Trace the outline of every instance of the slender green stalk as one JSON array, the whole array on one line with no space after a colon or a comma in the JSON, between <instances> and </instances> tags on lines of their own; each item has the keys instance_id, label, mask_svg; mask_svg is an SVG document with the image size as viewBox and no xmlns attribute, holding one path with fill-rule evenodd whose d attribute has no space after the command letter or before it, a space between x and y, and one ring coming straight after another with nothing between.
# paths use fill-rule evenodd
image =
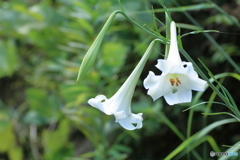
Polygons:
<instances>
[{"instance_id":1,"label":"slender green stalk","mask_svg":"<svg viewBox=\"0 0 240 160\"><path fill-rule=\"evenodd\" d=\"M210 32L215 32L219 33L219 31L215 30L205 30L201 31L194 31L181 35L181 38L188 35L193 34L205 33Z\"/></svg>"},{"instance_id":2,"label":"slender green stalk","mask_svg":"<svg viewBox=\"0 0 240 160\"><path fill-rule=\"evenodd\" d=\"M234 115L230 113L226 112L219 112L215 113L201 113L204 115L216 115L225 114L229 115L233 117L240 122L240 119Z\"/></svg>"},{"instance_id":3,"label":"slender green stalk","mask_svg":"<svg viewBox=\"0 0 240 160\"><path fill-rule=\"evenodd\" d=\"M208 103L206 108L205 109L204 113L209 113L210 110L213 103ZM216 97L217 93L215 92L213 92L210 97L209 100L210 101L214 101L214 100ZM204 116L203 123L203 124L205 128L207 116L205 114ZM224 79L220 79L220 85L222 83ZM220 87L218 84L216 88L219 89Z\"/></svg>"},{"instance_id":4,"label":"slender green stalk","mask_svg":"<svg viewBox=\"0 0 240 160\"><path fill-rule=\"evenodd\" d=\"M207 146L204 142L203 147L203 151L204 159L207 159ZM208 103L205 109L204 113L209 113L211 107L213 103ZM203 128L206 127L207 123L207 115L204 115L203 118ZM215 100L217 94L215 93L217 92L213 92L210 97L209 100L210 101L214 101L214 98ZM222 83L224 79L222 79L224 78L220 79L220 84L222 84ZM220 87L219 85L215 88L219 89Z\"/></svg>"},{"instance_id":5,"label":"slender green stalk","mask_svg":"<svg viewBox=\"0 0 240 160\"><path fill-rule=\"evenodd\" d=\"M167 123L167 126L180 138L183 142L185 139L184 135L176 128L176 127L162 112L159 112L161 118L164 122L166 125Z\"/></svg>"},{"instance_id":6,"label":"slender green stalk","mask_svg":"<svg viewBox=\"0 0 240 160\"><path fill-rule=\"evenodd\" d=\"M137 23L128 16L122 11L118 10L117 10L113 13L116 14L121 14L133 24L140 28L141 29L151 35L157 38L162 40L162 43L167 44L169 44L169 40L164 37L165 36L160 36L153 33L147 30L143 27Z\"/></svg>"},{"instance_id":7,"label":"slender green stalk","mask_svg":"<svg viewBox=\"0 0 240 160\"><path fill-rule=\"evenodd\" d=\"M187 137L188 139L191 135L191 130L192 122L194 111L194 109L191 109L189 113L188 121L187 126ZM190 159L190 153L189 155L190 146L188 146L187 149L188 154L187 155L187 159Z\"/></svg>"},{"instance_id":8,"label":"slender green stalk","mask_svg":"<svg viewBox=\"0 0 240 160\"><path fill-rule=\"evenodd\" d=\"M158 32L158 27L156 21L157 19L154 12L152 11L154 10L153 7L152 5L151 15L152 13L154 26L156 32Z\"/></svg>"}]
</instances>

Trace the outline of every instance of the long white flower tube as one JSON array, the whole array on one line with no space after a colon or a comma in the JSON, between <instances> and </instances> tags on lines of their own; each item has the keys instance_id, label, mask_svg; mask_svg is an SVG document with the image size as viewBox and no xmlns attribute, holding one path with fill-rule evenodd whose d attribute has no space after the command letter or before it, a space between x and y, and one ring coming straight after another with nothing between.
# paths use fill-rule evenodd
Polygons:
<instances>
[{"instance_id":1,"label":"long white flower tube","mask_svg":"<svg viewBox=\"0 0 240 160\"><path fill-rule=\"evenodd\" d=\"M134 114L131 111L131 102L134 90L140 75L147 60L151 52L151 50L153 46L156 41L162 41L157 39L153 41L152 41L145 53L136 67L128 78L118 91L109 99L108 99L103 95L99 95L94 98L91 98L88 102L90 105L100 110L106 114L109 115L114 115L117 123L118 121L120 125L124 128L128 130L132 130L137 129L142 127L142 123L143 119L142 117L142 113ZM132 124L136 124L135 126Z\"/></svg>"},{"instance_id":2,"label":"long white flower tube","mask_svg":"<svg viewBox=\"0 0 240 160\"><path fill-rule=\"evenodd\" d=\"M203 80L199 78L197 73L195 72L191 62L182 62L179 54L177 41L176 26L175 22L172 21L170 27L170 40L171 40L169 52L167 60L159 59L156 67L163 72L161 75L156 75L150 71L148 76L144 81L144 87L148 90L148 94L155 100L163 96L168 104L172 105L180 103L191 102L192 96L192 90L200 91L204 91L207 83Z\"/></svg>"}]
</instances>

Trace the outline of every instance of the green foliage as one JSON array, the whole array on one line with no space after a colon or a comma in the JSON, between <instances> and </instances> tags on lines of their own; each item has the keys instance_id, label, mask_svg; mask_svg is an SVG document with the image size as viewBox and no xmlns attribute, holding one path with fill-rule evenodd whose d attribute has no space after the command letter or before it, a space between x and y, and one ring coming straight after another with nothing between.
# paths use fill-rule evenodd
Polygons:
<instances>
[{"instance_id":1,"label":"green foliage","mask_svg":"<svg viewBox=\"0 0 240 160\"><path fill-rule=\"evenodd\" d=\"M6 152L12 149L13 147L14 149L15 137L13 133L13 129L9 123L7 126L2 125L0 134L1 138L0 141L1 139L1 144L0 148L1 152Z\"/></svg>"},{"instance_id":2,"label":"green foliage","mask_svg":"<svg viewBox=\"0 0 240 160\"><path fill-rule=\"evenodd\" d=\"M109 77L115 73L119 72L126 58L126 54L128 51L127 46L118 42L111 42L109 43L103 44L102 50L103 54L101 55L100 66L98 67L100 74L104 77Z\"/></svg>"},{"instance_id":3,"label":"green foliage","mask_svg":"<svg viewBox=\"0 0 240 160\"><path fill-rule=\"evenodd\" d=\"M59 116L60 116L61 111L59 107L58 106L57 99L52 95L48 96L45 90L38 89L34 88L30 88L26 90L27 101L29 105L30 111L26 113L26 115L24 118L25 122L31 124L37 124L39 125L52 123L57 121Z\"/></svg>"},{"instance_id":4,"label":"green foliage","mask_svg":"<svg viewBox=\"0 0 240 160\"><path fill-rule=\"evenodd\" d=\"M72 155L73 153L73 144L69 142L68 141L68 137L70 133L70 126L69 121L65 120L63 120L59 122L59 125L57 129L53 131L47 130L45 130L43 131L41 139L42 139L42 143L44 150L47 153L44 155L44 159L48 160L57 159L64 159L64 157L67 157Z\"/></svg>"},{"instance_id":5,"label":"green foliage","mask_svg":"<svg viewBox=\"0 0 240 160\"><path fill-rule=\"evenodd\" d=\"M0 115L0 149L0 153L4 153L4 152L8 154L9 158L12 159L21 160L23 157L23 149L19 146L18 145L16 140L18 139L16 138L13 126L11 123L10 117L6 111L7 110L1 110Z\"/></svg>"},{"instance_id":6,"label":"green foliage","mask_svg":"<svg viewBox=\"0 0 240 160\"><path fill-rule=\"evenodd\" d=\"M0 68L1 70L0 77L10 76L17 70L18 64L18 58L16 52L16 47L13 40L11 39L7 40L1 40L0 43Z\"/></svg>"}]
</instances>

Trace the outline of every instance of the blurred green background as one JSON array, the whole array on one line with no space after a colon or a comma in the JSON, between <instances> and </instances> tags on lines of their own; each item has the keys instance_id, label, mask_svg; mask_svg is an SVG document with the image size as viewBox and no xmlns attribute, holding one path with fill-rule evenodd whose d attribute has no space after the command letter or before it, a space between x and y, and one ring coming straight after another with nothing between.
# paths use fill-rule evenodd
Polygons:
<instances>
[{"instance_id":1,"label":"blurred green background","mask_svg":"<svg viewBox=\"0 0 240 160\"><path fill-rule=\"evenodd\" d=\"M121 15L116 17L105 37L97 58L96 65L80 83L76 83L78 69L85 54L107 19L112 12L121 8L116 0L20 0L16 1L4 0L0 2L0 160L82 160L86 159L105 160L145 160L162 159L183 142L169 127L168 120L186 137L186 131L189 111L181 112L196 103L168 106L162 98L153 103L151 97L147 96L146 91L142 85L143 80L150 70L160 74L154 66L158 58L162 58L161 54L164 54L164 45L157 46L147 63L135 92L132 104L133 113L143 113L143 128L138 130L130 131L125 130L115 121L114 116L108 116L87 104L87 100L99 94L103 94L110 97L115 93L134 68L150 43L154 38L130 23ZM236 34L209 33L219 45L239 66L240 60L239 48L240 44L239 26L240 0L222 0L214 1L227 15L218 11L215 6L205 5L209 1L199 0L182 0L177 2L184 6L195 5L200 6L187 12L206 30L217 30ZM186 36L182 38L183 47L198 64L204 70L197 58L201 59L214 74L226 72L237 72L234 68L226 59L218 48L203 34ZM126 13L139 24L154 29L154 22L150 11L152 6L156 9L162 8L157 0L120 0ZM237 122L219 127L209 133L222 152L228 149L222 145L232 145L240 140L240 130ZM207 117L207 123L203 124L203 113L208 104L195 107L192 124L192 133L199 131L206 125L229 117L223 115ZM182 25L181 34L189 32L198 27L182 12L172 12L173 21ZM240 103L239 80L228 77L220 80L232 95L238 105ZM197 153L210 159L209 153L212 149L209 143L205 142L196 148ZM214 103L210 108L210 112L222 112L229 110L225 107ZM214 96L212 90L208 88L197 103L202 101L208 101L210 96ZM155 12L156 17L164 23L164 12ZM164 1L169 8L178 7L176 3L171 1ZM164 28L159 24L160 29L164 36ZM214 101L221 101L217 96ZM193 26L185 26L189 23ZM188 156L193 157L192 153Z\"/></svg>"}]
</instances>

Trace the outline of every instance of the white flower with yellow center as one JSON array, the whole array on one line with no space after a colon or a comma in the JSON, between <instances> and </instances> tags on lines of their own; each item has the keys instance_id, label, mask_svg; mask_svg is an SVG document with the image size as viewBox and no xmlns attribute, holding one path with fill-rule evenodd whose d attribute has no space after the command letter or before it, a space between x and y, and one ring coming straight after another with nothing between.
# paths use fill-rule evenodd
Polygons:
<instances>
[{"instance_id":1,"label":"white flower with yellow center","mask_svg":"<svg viewBox=\"0 0 240 160\"><path fill-rule=\"evenodd\" d=\"M172 105L180 103L191 102L192 96L192 90L200 91L204 91L207 83L203 80L199 78L197 73L194 70L192 63L188 62L182 62L179 54L177 40L176 27L175 22L171 22L170 36L171 40L169 52L167 60L159 59L156 67L163 72L161 75L156 75L150 71L148 76L144 81L144 87L148 90L148 94L155 100L163 96L168 104Z\"/></svg>"}]
</instances>

